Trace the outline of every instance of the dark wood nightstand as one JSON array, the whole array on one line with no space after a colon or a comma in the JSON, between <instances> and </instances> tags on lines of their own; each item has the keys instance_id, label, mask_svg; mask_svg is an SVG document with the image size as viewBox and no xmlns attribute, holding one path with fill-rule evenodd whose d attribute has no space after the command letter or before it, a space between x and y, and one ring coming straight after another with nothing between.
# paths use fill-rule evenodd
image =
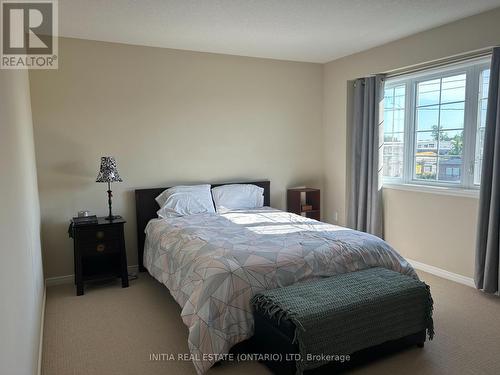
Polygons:
<instances>
[{"instance_id":1,"label":"dark wood nightstand","mask_svg":"<svg viewBox=\"0 0 500 375\"><path fill-rule=\"evenodd\" d=\"M126 254L124 236L124 225L126 221L122 219L117 219L110 222L103 217L99 217L97 224L74 225L72 221L69 230L69 235L74 241L74 256L75 282L78 295L84 295L84 282L92 280L116 277L120 277L124 288L129 286Z\"/></svg>"},{"instance_id":2,"label":"dark wood nightstand","mask_svg":"<svg viewBox=\"0 0 500 375\"><path fill-rule=\"evenodd\" d=\"M292 188L287 190L287 211L303 216L317 220L321 220L320 203L320 190L313 188Z\"/></svg>"}]
</instances>

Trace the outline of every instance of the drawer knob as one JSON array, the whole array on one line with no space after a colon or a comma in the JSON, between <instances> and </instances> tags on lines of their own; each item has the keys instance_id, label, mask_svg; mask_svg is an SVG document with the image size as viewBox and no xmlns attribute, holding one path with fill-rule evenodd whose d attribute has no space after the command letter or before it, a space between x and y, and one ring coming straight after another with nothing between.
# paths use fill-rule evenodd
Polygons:
<instances>
[{"instance_id":1,"label":"drawer knob","mask_svg":"<svg viewBox=\"0 0 500 375\"><path fill-rule=\"evenodd\" d=\"M104 232L102 231L97 231L96 234L97 239L103 239L104 237Z\"/></svg>"},{"instance_id":2,"label":"drawer knob","mask_svg":"<svg viewBox=\"0 0 500 375\"><path fill-rule=\"evenodd\" d=\"M99 252L103 252L105 249L105 245L103 244L98 244L96 248L96 251Z\"/></svg>"}]
</instances>

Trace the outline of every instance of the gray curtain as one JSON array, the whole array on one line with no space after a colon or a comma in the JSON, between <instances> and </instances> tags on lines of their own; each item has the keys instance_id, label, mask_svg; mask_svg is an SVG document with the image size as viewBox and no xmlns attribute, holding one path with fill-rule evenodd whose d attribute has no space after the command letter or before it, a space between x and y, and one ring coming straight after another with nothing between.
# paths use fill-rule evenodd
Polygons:
<instances>
[{"instance_id":1,"label":"gray curtain","mask_svg":"<svg viewBox=\"0 0 500 375\"><path fill-rule=\"evenodd\" d=\"M379 187L379 151L380 147L379 132L379 104L383 98L383 76L376 76L356 80L354 85L353 102L350 129L350 135L351 139L349 167L350 179L348 197L348 224L351 228L373 234L382 238L383 230L382 191Z\"/></svg>"},{"instance_id":2,"label":"gray curtain","mask_svg":"<svg viewBox=\"0 0 500 375\"><path fill-rule=\"evenodd\" d=\"M495 293L499 291L500 219L500 48L494 48L492 57L485 131L479 206L479 211L476 246L475 283L477 288L489 293Z\"/></svg>"}]
</instances>

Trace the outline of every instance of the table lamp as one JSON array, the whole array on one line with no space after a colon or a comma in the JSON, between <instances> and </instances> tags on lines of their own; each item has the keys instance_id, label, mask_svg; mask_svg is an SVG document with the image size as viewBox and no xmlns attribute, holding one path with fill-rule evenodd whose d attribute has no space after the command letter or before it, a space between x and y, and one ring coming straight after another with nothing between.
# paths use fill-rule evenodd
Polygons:
<instances>
[{"instance_id":1,"label":"table lamp","mask_svg":"<svg viewBox=\"0 0 500 375\"><path fill-rule=\"evenodd\" d=\"M106 156L101 158L100 170L95 182L103 182L108 183L108 191L107 189L108 196L109 216L104 219L111 221L122 217L118 216L112 216L112 192L110 186L110 182L124 182L119 175L116 162L114 157Z\"/></svg>"}]
</instances>

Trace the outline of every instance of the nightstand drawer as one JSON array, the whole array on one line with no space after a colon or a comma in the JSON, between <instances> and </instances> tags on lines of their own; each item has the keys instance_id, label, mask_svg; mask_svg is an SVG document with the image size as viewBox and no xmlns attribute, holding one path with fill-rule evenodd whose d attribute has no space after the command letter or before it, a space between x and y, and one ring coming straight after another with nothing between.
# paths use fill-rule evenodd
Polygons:
<instances>
[{"instance_id":1,"label":"nightstand drawer","mask_svg":"<svg viewBox=\"0 0 500 375\"><path fill-rule=\"evenodd\" d=\"M88 228L78 228L77 233L77 237L82 241L103 241L111 239L119 239L121 236L121 232L120 227L116 226L104 227L100 226L99 228L92 227Z\"/></svg>"},{"instance_id":2,"label":"nightstand drawer","mask_svg":"<svg viewBox=\"0 0 500 375\"><path fill-rule=\"evenodd\" d=\"M83 254L88 255L96 255L103 254L118 253L120 250L120 242L117 238L116 240L98 241L80 242L80 250Z\"/></svg>"}]
</instances>

